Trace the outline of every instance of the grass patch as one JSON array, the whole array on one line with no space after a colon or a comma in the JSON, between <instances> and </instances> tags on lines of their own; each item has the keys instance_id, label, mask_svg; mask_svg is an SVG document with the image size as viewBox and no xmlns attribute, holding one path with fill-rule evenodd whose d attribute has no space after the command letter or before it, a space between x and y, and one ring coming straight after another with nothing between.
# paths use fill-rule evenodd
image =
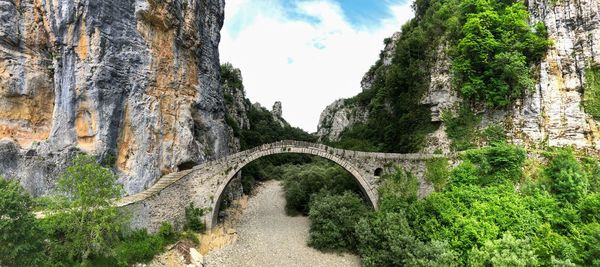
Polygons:
<instances>
[{"instance_id":1,"label":"grass patch","mask_svg":"<svg viewBox=\"0 0 600 267\"><path fill-rule=\"evenodd\" d=\"M584 91L584 99L583 103L585 112L592 116L595 119L600 119L600 66L593 66L586 69L585 74L586 81Z\"/></svg>"},{"instance_id":2,"label":"grass patch","mask_svg":"<svg viewBox=\"0 0 600 267\"><path fill-rule=\"evenodd\" d=\"M475 147L480 134L477 128L481 120L480 116L477 115L467 107L463 107L455 114L449 110L442 113L442 119L446 125L446 132L448 136L452 141L452 148L457 151L467 150Z\"/></svg>"},{"instance_id":3,"label":"grass patch","mask_svg":"<svg viewBox=\"0 0 600 267\"><path fill-rule=\"evenodd\" d=\"M449 173L449 166L447 158L436 158L438 159L433 159L426 162L425 180L433 184L436 191L441 191L445 187Z\"/></svg>"}]
</instances>

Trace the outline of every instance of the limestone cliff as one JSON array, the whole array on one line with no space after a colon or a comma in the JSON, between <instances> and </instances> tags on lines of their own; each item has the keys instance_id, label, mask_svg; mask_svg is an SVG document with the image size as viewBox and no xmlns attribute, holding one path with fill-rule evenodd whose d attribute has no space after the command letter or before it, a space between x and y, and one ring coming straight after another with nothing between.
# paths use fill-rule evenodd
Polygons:
<instances>
[{"instance_id":1,"label":"limestone cliff","mask_svg":"<svg viewBox=\"0 0 600 267\"><path fill-rule=\"evenodd\" d=\"M482 110L483 119L480 127L483 128L492 123L500 124L506 129L508 137L514 142L533 147L545 145L558 146L573 145L580 149L598 151L600 147L600 129L597 121L584 111L582 100L586 83L585 70L591 66L600 64L600 2L593 0L577 1L571 0L548 1L544 0L531 0L528 4L532 24L541 21L547 26L549 36L553 43L539 66L534 66L540 71L534 90L528 93L507 110L498 111ZM437 122L441 122L441 111L455 108L462 100L452 84L451 64L447 52L447 45L441 41L430 67L429 86L420 102L431 109L431 120ZM339 122L334 135L326 131L319 131L319 136L335 140L344 129L353 125L342 118L342 114L336 115L341 109L346 113L355 113L356 108L334 103L335 109L328 107L321 116L320 128L327 128L328 123L333 120L324 118L336 118ZM424 150L431 152L437 149L450 150L449 142L443 123L439 129L428 135ZM388 50L390 46L387 42L380 60L374 67L392 58ZM362 84L368 85L373 78L368 73Z\"/></svg>"},{"instance_id":2,"label":"limestone cliff","mask_svg":"<svg viewBox=\"0 0 600 267\"><path fill-rule=\"evenodd\" d=\"M573 145L579 149L590 150L600 150L600 131L597 121L584 112L582 99L584 91L586 68L600 63L600 3L596 1L549 1L537 0L528 2L528 8L531 15L531 23L544 22L548 29L549 36L553 43L540 65L538 81L533 91L529 92L508 111L483 111L482 128L491 123L498 123L504 126L510 139L517 143L534 147L543 145L558 146ZM422 103L431 106L433 119L439 119L439 111L450 108L461 101L452 87L449 58L442 52L438 56L431 78L431 85ZM448 139L439 131L431 135L429 150L440 148L447 150ZM440 51L446 51L441 46Z\"/></svg>"},{"instance_id":3,"label":"limestone cliff","mask_svg":"<svg viewBox=\"0 0 600 267\"><path fill-rule=\"evenodd\" d=\"M53 185L57 175L64 167L69 158L79 151L97 155L105 161L114 164L128 193L140 192L162 175L217 156L229 153L229 131L225 121L223 98L219 83L219 66L218 47L223 19L224 0L127 0L81 1L63 0L48 1L38 0L0 0L0 163L0 174L20 181L25 188L37 195L47 192Z\"/></svg>"},{"instance_id":4,"label":"limestone cliff","mask_svg":"<svg viewBox=\"0 0 600 267\"><path fill-rule=\"evenodd\" d=\"M343 99L339 99L328 106L326 108L321 114L317 131L317 135L320 141L338 141L342 132L347 128L357 123L364 122L368 119L368 108L358 105L353 105L347 104L347 100Z\"/></svg>"},{"instance_id":5,"label":"limestone cliff","mask_svg":"<svg viewBox=\"0 0 600 267\"><path fill-rule=\"evenodd\" d=\"M369 113L368 107L358 104L354 102L350 102L345 99L338 99L326 107L322 112L319 119L317 134L320 141L338 141L342 132L346 129L358 123L363 123L368 119ZM382 66L389 66L391 62L396 45L396 42L400 37L402 33L398 32L391 37L384 40L385 46L379 55L379 59L375 64L363 77L361 83L361 87L363 91L370 90L373 83L376 77L378 68Z\"/></svg>"}]
</instances>

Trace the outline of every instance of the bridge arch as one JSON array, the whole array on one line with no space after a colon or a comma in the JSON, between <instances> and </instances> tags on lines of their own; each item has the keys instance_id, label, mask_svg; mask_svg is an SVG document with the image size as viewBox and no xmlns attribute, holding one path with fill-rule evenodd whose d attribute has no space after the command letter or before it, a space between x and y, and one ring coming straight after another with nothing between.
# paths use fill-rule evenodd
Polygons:
<instances>
[{"instance_id":1,"label":"bridge arch","mask_svg":"<svg viewBox=\"0 0 600 267\"><path fill-rule=\"evenodd\" d=\"M174 225L180 224L185 219L185 208L191 203L196 206L207 210L203 218L209 228L213 227L216 222L219 205L223 197L223 191L237 172L249 163L263 157L270 155L289 153L305 154L318 156L334 162L346 170L354 177L374 208L378 209L378 194L377 190L382 172L387 168L393 165L400 165L419 177L423 178L427 160L444 157L447 161L447 156L439 154L406 154L367 152L339 149L320 144L290 140L286 140L259 146L249 150L243 151L200 164L188 170L190 164L185 164L181 166L184 170L164 175L149 188L141 192L115 200L114 205L129 210L132 215L131 227L136 228L146 228L153 232L157 232L163 222L168 222ZM425 196L433 191L433 186L421 178L418 196Z\"/></svg>"},{"instance_id":2,"label":"bridge arch","mask_svg":"<svg viewBox=\"0 0 600 267\"><path fill-rule=\"evenodd\" d=\"M219 209L220 204L222 200L224 191L234 177L243 167L256 160L267 156L281 154L304 154L316 156L327 159L335 163L347 171L352 175L367 198L372 207L375 209L377 208L377 194L367 178L352 163L345 159L318 146L313 146L274 145L272 144L266 147L262 146L247 152L247 155L242 156L238 162L227 172L225 180L219 186L215 193L217 201L213 202L210 211L210 219L208 227L211 228L217 224Z\"/></svg>"}]
</instances>

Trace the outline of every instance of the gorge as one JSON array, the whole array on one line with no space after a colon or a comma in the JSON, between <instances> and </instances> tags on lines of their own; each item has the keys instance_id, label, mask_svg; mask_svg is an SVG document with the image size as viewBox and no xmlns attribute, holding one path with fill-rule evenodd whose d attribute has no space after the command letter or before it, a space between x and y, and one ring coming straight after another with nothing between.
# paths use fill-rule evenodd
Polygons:
<instances>
[{"instance_id":1,"label":"gorge","mask_svg":"<svg viewBox=\"0 0 600 267\"><path fill-rule=\"evenodd\" d=\"M272 200L290 216L307 216L309 231L307 245L320 251L356 254L365 266L600 266L600 123L600 2L596 0L555 0L506 1L484 0L414 0L414 17L383 42L379 59L362 78L362 92L353 97L337 100L323 110L315 134L294 127L283 118L284 103L276 101L270 110L248 99L241 70L220 60L219 47L225 16L226 0L0 0L0 244L0 266L129 266L149 261L166 250L181 252L186 265L195 260L200 234L214 227L233 203L244 195L252 196L261 183L270 185L267 195L282 194L286 201ZM260 204L269 200L260 194Z\"/></svg>"}]
</instances>

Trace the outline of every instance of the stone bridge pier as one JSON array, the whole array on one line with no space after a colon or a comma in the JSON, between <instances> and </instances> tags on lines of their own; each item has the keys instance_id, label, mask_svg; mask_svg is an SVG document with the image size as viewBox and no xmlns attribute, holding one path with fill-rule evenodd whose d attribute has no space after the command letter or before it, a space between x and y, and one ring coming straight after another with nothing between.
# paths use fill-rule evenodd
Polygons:
<instances>
[{"instance_id":1,"label":"stone bridge pier","mask_svg":"<svg viewBox=\"0 0 600 267\"><path fill-rule=\"evenodd\" d=\"M217 222L219 207L225 188L236 174L246 165L260 158L271 155L289 153L309 154L325 158L334 162L352 174L373 208L378 209L378 188L380 177L384 172L390 170L396 165L416 175L420 183L419 196L424 196L433 191L433 187L423 179L425 164L427 160L444 156L433 154L401 154L362 152L332 148L325 145L299 141L281 141L267 144L199 165L189 170L172 173L162 177L150 188L140 193L122 198L116 202L117 206L123 207L131 212L132 218L132 228L146 228L150 231L155 232L163 222L169 222L177 228L181 227L185 217L185 208L192 203L196 206L205 210L204 220L208 228L212 228Z\"/></svg>"}]
</instances>

